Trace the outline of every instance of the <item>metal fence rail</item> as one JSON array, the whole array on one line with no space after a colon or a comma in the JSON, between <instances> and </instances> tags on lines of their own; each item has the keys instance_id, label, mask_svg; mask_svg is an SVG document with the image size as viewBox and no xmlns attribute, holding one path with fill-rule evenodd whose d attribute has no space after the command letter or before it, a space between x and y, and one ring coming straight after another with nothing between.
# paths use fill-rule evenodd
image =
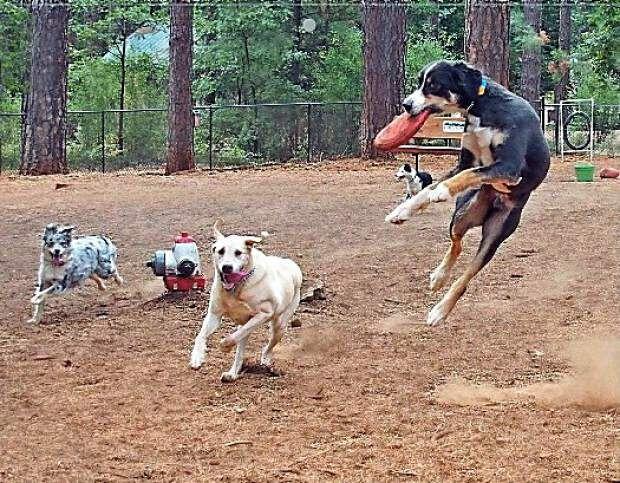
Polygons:
<instances>
[{"instance_id":1,"label":"metal fence rail","mask_svg":"<svg viewBox=\"0 0 620 483\"><path fill-rule=\"evenodd\" d=\"M198 166L212 169L227 166L254 165L292 161L309 162L329 158L360 155L359 136L361 102L304 103L275 103L251 105L218 105L198 106L194 107L194 152ZM68 167L73 171L111 171L129 168L158 168L165 163L168 122L166 109L152 108L146 109L68 111L66 143ZM595 105L594 119L595 149L614 155L620 152L618 144L620 129L620 105ZM0 113L0 170L18 170L20 161L22 115L18 113ZM538 111L550 145L557 149L560 134L555 119L557 105L538 102L533 106ZM119 131L121 121L123 129Z\"/></svg>"}]
</instances>

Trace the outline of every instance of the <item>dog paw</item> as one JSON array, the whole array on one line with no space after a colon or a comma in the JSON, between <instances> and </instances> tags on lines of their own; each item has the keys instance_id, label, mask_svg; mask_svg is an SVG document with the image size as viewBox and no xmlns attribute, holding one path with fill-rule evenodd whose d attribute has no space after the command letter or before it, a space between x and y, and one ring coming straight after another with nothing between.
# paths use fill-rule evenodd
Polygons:
<instances>
[{"instance_id":1,"label":"dog paw","mask_svg":"<svg viewBox=\"0 0 620 483\"><path fill-rule=\"evenodd\" d=\"M222 351L226 352L230 352L232 349L236 344L235 340L230 336L221 339L219 343L219 345Z\"/></svg>"},{"instance_id":2,"label":"dog paw","mask_svg":"<svg viewBox=\"0 0 620 483\"><path fill-rule=\"evenodd\" d=\"M228 371L221 374L220 381L224 383L234 382L239 376L233 372L229 371Z\"/></svg>"},{"instance_id":3,"label":"dog paw","mask_svg":"<svg viewBox=\"0 0 620 483\"><path fill-rule=\"evenodd\" d=\"M447 280L449 275L449 271L445 269L441 264L430 274L430 290L435 292L441 289L444 285Z\"/></svg>"},{"instance_id":4,"label":"dog paw","mask_svg":"<svg viewBox=\"0 0 620 483\"><path fill-rule=\"evenodd\" d=\"M107 287L103 282L97 284L99 290L102 291L106 291Z\"/></svg>"},{"instance_id":5,"label":"dog paw","mask_svg":"<svg viewBox=\"0 0 620 483\"><path fill-rule=\"evenodd\" d=\"M30 301L31 303L36 305L41 303L43 301L43 297L39 295L34 295L31 299Z\"/></svg>"},{"instance_id":6,"label":"dog paw","mask_svg":"<svg viewBox=\"0 0 620 483\"><path fill-rule=\"evenodd\" d=\"M435 188L429 191L428 197L429 201L434 203L438 202L449 201L452 197L448 188L444 183L439 183Z\"/></svg>"},{"instance_id":7,"label":"dog paw","mask_svg":"<svg viewBox=\"0 0 620 483\"><path fill-rule=\"evenodd\" d=\"M39 320L36 318L31 318L26 321L27 324L35 325L39 323Z\"/></svg>"},{"instance_id":8,"label":"dog paw","mask_svg":"<svg viewBox=\"0 0 620 483\"><path fill-rule=\"evenodd\" d=\"M114 279L117 285L120 286L124 285L124 279L120 276L116 276Z\"/></svg>"},{"instance_id":9,"label":"dog paw","mask_svg":"<svg viewBox=\"0 0 620 483\"><path fill-rule=\"evenodd\" d=\"M392 212L385 217L385 221L395 224L401 224L410 218L411 211L408 208L407 203L402 203L396 207Z\"/></svg>"},{"instance_id":10,"label":"dog paw","mask_svg":"<svg viewBox=\"0 0 620 483\"><path fill-rule=\"evenodd\" d=\"M272 362L272 354L270 353L265 353L265 351L262 351L261 356L261 365L266 366L271 366Z\"/></svg>"},{"instance_id":11,"label":"dog paw","mask_svg":"<svg viewBox=\"0 0 620 483\"><path fill-rule=\"evenodd\" d=\"M204 363L205 355L204 357L204 353L205 352L201 353L198 351L193 351L190 358L190 367L194 369L199 369L202 365Z\"/></svg>"},{"instance_id":12,"label":"dog paw","mask_svg":"<svg viewBox=\"0 0 620 483\"><path fill-rule=\"evenodd\" d=\"M427 325L431 326L435 326L445 320L448 314L444 308L441 303L440 303L433 307L433 308L429 313L427 319Z\"/></svg>"}]
</instances>

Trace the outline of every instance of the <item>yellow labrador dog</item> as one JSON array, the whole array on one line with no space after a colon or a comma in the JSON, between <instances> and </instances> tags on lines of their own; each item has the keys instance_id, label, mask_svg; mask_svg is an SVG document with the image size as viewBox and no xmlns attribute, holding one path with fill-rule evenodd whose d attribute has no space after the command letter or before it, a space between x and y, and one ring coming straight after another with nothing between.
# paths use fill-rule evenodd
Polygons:
<instances>
[{"instance_id":1,"label":"yellow labrador dog","mask_svg":"<svg viewBox=\"0 0 620 483\"><path fill-rule=\"evenodd\" d=\"M213 262L215 271L210 296L208 311L194 344L189 365L197 370L204 362L207 338L219 327L223 315L240 326L237 330L220 341L221 348L229 352L236 344L236 352L231 369L221 375L222 382L231 382L239 377L243 361L246 343L251 332L263 323L270 322L270 338L261 355L261 364L271 365L273 348L280 341L290 319L299 306L302 273L298 265L291 260L273 256L268 256L254 246L262 240L258 237L231 235L226 237L218 230L219 221L214 225Z\"/></svg>"}]
</instances>

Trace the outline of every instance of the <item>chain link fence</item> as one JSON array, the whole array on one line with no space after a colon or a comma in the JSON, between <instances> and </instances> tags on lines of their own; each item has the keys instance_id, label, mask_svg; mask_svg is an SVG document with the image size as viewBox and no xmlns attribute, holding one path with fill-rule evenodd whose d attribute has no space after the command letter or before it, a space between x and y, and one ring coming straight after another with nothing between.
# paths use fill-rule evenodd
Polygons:
<instances>
[{"instance_id":1,"label":"chain link fence","mask_svg":"<svg viewBox=\"0 0 620 483\"><path fill-rule=\"evenodd\" d=\"M280 163L292 161L311 162L329 158L358 155L360 151L358 138L361 104L353 102L306 103L198 106L194 108L194 150L197 166L210 169L235 166ZM113 171L123 169L151 169L161 167L166 161L167 113L166 109L140 109L136 110L69 111L67 119L66 145L68 166L71 171ZM21 146L21 116L17 113L0 113L0 170L13 171L19 169Z\"/></svg>"},{"instance_id":2,"label":"chain link fence","mask_svg":"<svg viewBox=\"0 0 620 483\"><path fill-rule=\"evenodd\" d=\"M324 159L360 155L359 136L361 102L337 102L332 103L304 103L198 106L194 108L194 149L197 165L204 168L216 168L289 162L312 162ZM167 114L166 109L139 109L135 110L73 111L68 112L66 141L68 166L71 171L112 171L129 168L142 169L159 169L166 160ZM596 105L594 111L594 146L598 154L616 155L620 153L620 105ZM18 113L0 113L0 171L18 170L20 161L22 116ZM534 106L541 115L541 122L550 145L558 153L560 131L556 118L558 105L539 102Z\"/></svg>"}]
</instances>

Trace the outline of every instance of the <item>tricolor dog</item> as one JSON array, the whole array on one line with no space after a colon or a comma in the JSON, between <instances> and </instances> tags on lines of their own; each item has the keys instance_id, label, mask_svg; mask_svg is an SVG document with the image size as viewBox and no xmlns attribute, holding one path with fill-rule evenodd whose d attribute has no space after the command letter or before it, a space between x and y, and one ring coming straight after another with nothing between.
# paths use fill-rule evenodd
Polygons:
<instances>
[{"instance_id":1,"label":"tricolor dog","mask_svg":"<svg viewBox=\"0 0 620 483\"><path fill-rule=\"evenodd\" d=\"M386 221L399 224L409 219L413 213L432 203L457 199L450 227L451 246L441 263L430 275L431 290L437 291L448 281L451 270L461 252L463 235L472 227L482 226L482 238L476 255L463 274L455 281L442 299L429 313L427 323L433 325L445 320L465 291L469 282L493 257L500 244L514 232L519 223L522 211L532 192L544 179L549 169L550 155L536 112L529 103L486 77L478 70L463 63L440 61L425 67L420 74L418 88L402 102L405 110L414 116L426 109L436 112L460 112L466 120L461 152L457 166L439 181L429 186L410 199L403 202L386 217Z\"/></svg>"},{"instance_id":2,"label":"tricolor dog","mask_svg":"<svg viewBox=\"0 0 620 483\"><path fill-rule=\"evenodd\" d=\"M428 173L422 171L418 171L407 162L399 167L395 175L395 178L400 181L404 181L406 188L406 192L404 197L404 201L410 198L432 183L432 176Z\"/></svg>"},{"instance_id":3,"label":"tricolor dog","mask_svg":"<svg viewBox=\"0 0 620 483\"><path fill-rule=\"evenodd\" d=\"M41 320L45 301L51 294L61 294L84 284L86 280L91 279L95 282L100 290L105 290L104 279L113 278L119 286L124 282L117 270L117 248L107 236L93 236L73 237L74 226L61 226L57 224L48 224L44 229L38 276L38 281L35 293L31 300L34 307L33 317L27 322L37 323Z\"/></svg>"},{"instance_id":4,"label":"tricolor dog","mask_svg":"<svg viewBox=\"0 0 620 483\"><path fill-rule=\"evenodd\" d=\"M273 349L281 339L289 321L299 305L302 273L298 265L289 259L266 255L254 245L262 241L260 237L232 235L225 236L220 232L217 221L213 228L215 239L212 247L213 253L214 276L207 313L191 353L190 366L197 369L204 363L207 338L218 328L224 315L240 326L237 330L220 341L221 348L227 351L236 346L236 351L231 369L221 375L222 382L230 382L238 379L242 367L245 348L250 334L259 326L266 323L270 323L270 338L266 346L262 349L261 364L271 366Z\"/></svg>"}]
</instances>

